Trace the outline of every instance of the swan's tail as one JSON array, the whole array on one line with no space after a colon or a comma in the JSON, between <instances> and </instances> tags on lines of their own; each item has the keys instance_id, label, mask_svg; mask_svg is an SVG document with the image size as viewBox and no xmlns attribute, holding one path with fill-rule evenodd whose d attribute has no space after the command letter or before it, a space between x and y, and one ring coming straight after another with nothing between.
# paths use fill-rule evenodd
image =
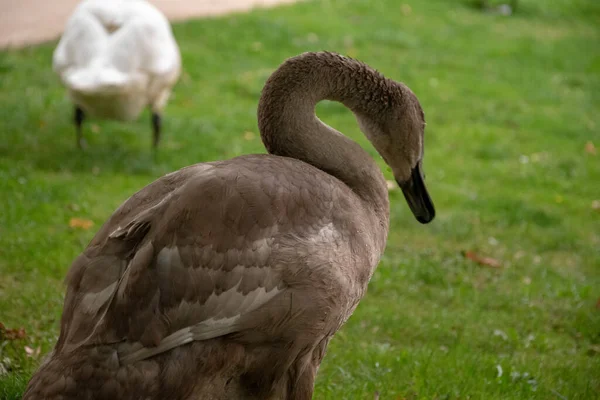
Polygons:
<instances>
[{"instance_id":1,"label":"swan's tail","mask_svg":"<svg viewBox=\"0 0 600 400\"><path fill-rule=\"evenodd\" d=\"M74 68L63 75L63 80L65 84L71 91L82 95L89 96L116 95L130 93L138 90L143 87L143 77L136 74L130 73L126 74L111 66L98 66L93 65L82 68Z\"/></svg>"},{"instance_id":2,"label":"swan's tail","mask_svg":"<svg viewBox=\"0 0 600 400\"><path fill-rule=\"evenodd\" d=\"M61 75L63 82L68 88L71 99L88 114L98 117L126 121L135 120L146 106L152 103L152 99L148 94L148 76L135 72L126 74L111 66L100 67L92 65L84 68L72 69Z\"/></svg>"},{"instance_id":3,"label":"swan's tail","mask_svg":"<svg viewBox=\"0 0 600 400\"><path fill-rule=\"evenodd\" d=\"M105 399L115 398L124 399L148 398L151 392L157 392L160 372L158 364L154 362L148 362L134 366L124 366L120 365L117 353L113 346L108 345L88 348L80 348L66 354L53 354L42 364L29 383L22 400L45 400Z\"/></svg>"},{"instance_id":4,"label":"swan's tail","mask_svg":"<svg viewBox=\"0 0 600 400\"><path fill-rule=\"evenodd\" d=\"M116 350L117 344L75 348L69 352L51 354L34 375L28 385L22 400L60 400L103 399L136 400L141 399L180 399L184 398L221 399L248 399L281 398L281 396L274 397L249 395L241 383L240 377L247 365L253 365L253 355L247 354L242 345L214 339L205 342L201 341L181 346L147 360L126 364L122 363ZM269 349L265 348L261 351L269 353Z\"/></svg>"}]
</instances>

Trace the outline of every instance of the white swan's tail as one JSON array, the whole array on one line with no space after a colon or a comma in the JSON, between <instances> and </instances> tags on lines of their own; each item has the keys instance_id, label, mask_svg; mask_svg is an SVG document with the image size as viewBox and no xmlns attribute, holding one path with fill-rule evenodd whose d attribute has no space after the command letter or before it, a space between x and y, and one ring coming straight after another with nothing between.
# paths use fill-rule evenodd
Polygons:
<instances>
[{"instance_id":1,"label":"white swan's tail","mask_svg":"<svg viewBox=\"0 0 600 400\"><path fill-rule=\"evenodd\" d=\"M131 73L124 73L113 66L105 65L104 66L90 65L90 66L79 68L73 68L63 73L62 78L65 85L73 92L86 96L106 96L130 93L134 91L142 91L146 84L147 78L141 74Z\"/></svg>"}]
</instances>

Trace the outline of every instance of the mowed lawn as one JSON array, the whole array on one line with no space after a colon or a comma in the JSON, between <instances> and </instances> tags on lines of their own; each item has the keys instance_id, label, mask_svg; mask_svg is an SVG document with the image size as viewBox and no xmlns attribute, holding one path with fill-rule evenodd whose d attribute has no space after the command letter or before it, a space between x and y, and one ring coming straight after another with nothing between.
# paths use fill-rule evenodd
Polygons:
<instances>
[{"instance_id":1,"label":"mowed lawn","mask_svg":"<svg viewBox=\"0 0 600 400\"><path fill-rule=\"evenodd\" d=\"M264 151L257 131L256 106L264 80L286 58L305 51L327 49L359 58L391 78L405 82L419 97L427 118L425 165L428 185L438 212L435 222L424 227L414 220L399 190L391 190L391 230L386 252L357 311L332 341L317 378L315 399L494 399L597 399L600 395L600 206L600 5L597 0L521 0L516 15L505 17L482 12L468 1L323 0L243 14L176 24L173 28L183 54L184 73L165 112L165 134L158 153L153 156L148 113L134 124L90 121L83 127L90 147L84 153L76 149L71 106L50 65L54 43L26 49L0 52L0 322L5 326L0 342L0 399L19 399L30 375L57 339L64 291L62 281L71 263L117 206L135 192L163 174L191 164ZM379 160L387 177L391 175L359 130L351 113L338 103L323 102L316 111L323 120L361 143ZM500 267L481 264L465 257L465 252L498 260ZM25 338L10 339L11 330L23 327Z\"/></svg>"}]
</instances>

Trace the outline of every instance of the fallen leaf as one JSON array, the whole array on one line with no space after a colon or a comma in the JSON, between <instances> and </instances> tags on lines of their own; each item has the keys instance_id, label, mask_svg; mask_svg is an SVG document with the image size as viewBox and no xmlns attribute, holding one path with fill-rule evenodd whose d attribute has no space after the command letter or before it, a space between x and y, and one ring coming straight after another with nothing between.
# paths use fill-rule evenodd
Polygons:
<instances>
[{"instance_id":1,"label":"fallen leaf","mask_svg":"<svg viewBox=\"0 0 600 400\"><path fill-rule=\"evenodd\" d=\"M250 131L246 131L245 133L244 131L244 139L248 141L254 139L255 135L254 133Z\"/></svg>"},{"instance_id":2,"label":"fallen leaf","mask_svg":"<svg viewBox=\"0 0 600 400\"><path fill-rule=\"evenodd\" d=\"M532 281L530 277L526 276L522 280L525 285L530 285Z\"/></svg>"},{"instance_id":3,"label":"fallen leaf","mask_svg":"<svg viewBox=\"0 0 600 400\"><path fill-rule=\"evenodd\" d=\"M0 324L0 339L5 340L16 340L25 338L26 334L24 328L12 329L6 328L1 322Z\"/></svg>"},{"instance_id":4,"label":"fallen leaf","mask_svg":"<svg viewBox=\"0 0 600 400\"><path fill-rule=\"evenodd\" d=\"M100 127L96 124L91 124L91 128L90 128L93 133L99 133L100 131Z\"/></svg>"},{"instance_id":5,"label":"fallen leaf","mask_svg":"<svg viewBox=\"0 0 600 400\"><path fill-rule=\"evenodd\" d=\"M501 263L497 260L489 257L481 256L472 251L467 251L463 253L465 257L481 265L487 266L495 268L499 268L501 267Z\"/></svg>"},{"instance_id":6,"label":"fallen leaf","mask_svg":"<svg viewBox=\"0 0 600 400\"><path fill-rule=\"evenodd\" d=\"M597 153L595 146L592 141L588 141L585 145L585 152L591 155L596 155Z\"/></svg>"},{"instance_id":7,"label":"fallen leaf","mask_svg":"<svg viewBox=\"0 0 600 400\"><path fill-rule=\"evenodd\" d=\"M86 230L90 229L94 224L91 220L84 219L78 218L71 218L69 222L69 226L72 228L78 228Z\"/></svg>"},{"instance_id":8,"label":"fallen leaf","mask_svg":"<svg viewBox=\"0 0 600 400\"><path fill-rule=\"evenodd\" d=\"M397 187L396 183L394 181L390 180L386 180L386 183L388 191L391 191L396 189Z\"/></svg>"},{"instance_id":9,"label":"fallen leaf","mask_svg":"<svg viewBox=\"0 0 600 400\"><path fill-rule=\"evenodd\" d=\"M600 200L595 200L593 201L592 202L592 206L591 204L592 209L596 211L600 211Z\"/></svg>"}]
</instances>

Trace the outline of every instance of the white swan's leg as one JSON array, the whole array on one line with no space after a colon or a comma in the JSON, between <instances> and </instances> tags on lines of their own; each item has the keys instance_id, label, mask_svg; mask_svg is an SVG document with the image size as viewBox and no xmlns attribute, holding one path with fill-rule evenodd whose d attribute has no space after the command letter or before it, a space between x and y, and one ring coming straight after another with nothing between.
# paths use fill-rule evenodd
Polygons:
<instances>
[{"instance_id":1,"label":"white swan's leg","mask_svg":"<svg viewBox=\"0 0 600 400\"><path fill-rule=\"evenodd\" d=\"M85 139L83 138L82 131L82 124L85 118L84 111L80 107L76 105L74 111L74 121L76 128L76 139L78 148L82 149L86 147Z\"/></svg>"},{"instance_id":2,"label":"white swan's leg","mask_svg":"<svg viewBox=\"0 0 600 400\"><path fill-rule=\"evenodd\" d=\"M151 115L151 120L153 132L153 148L156 149L160 140L161 129L162 123L161 115L157 112L152 110Z\"/></svg>"}]
</instances>

